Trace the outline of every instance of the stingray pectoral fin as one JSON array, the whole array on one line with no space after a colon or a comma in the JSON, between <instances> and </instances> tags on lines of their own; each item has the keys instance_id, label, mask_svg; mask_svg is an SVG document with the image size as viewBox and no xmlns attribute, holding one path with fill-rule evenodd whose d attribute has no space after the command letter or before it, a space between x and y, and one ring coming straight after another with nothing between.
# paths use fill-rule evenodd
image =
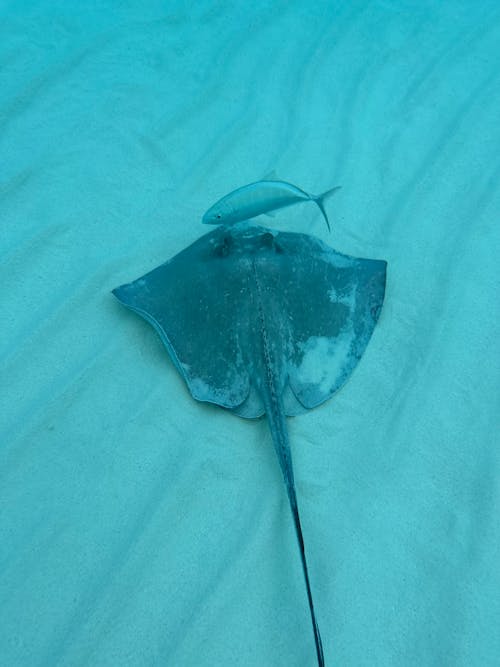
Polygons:
<instances>
[{"instance_id":1,"label":"stingray pectoral fin","mask_svg":"<svg viewBox=\"0 0 500 667\"><path fill-rule=\"evenodd\" d=\"M304 238L302 242L308 246L308 257L294 263L294 270L289 279L290 285L294 282L293 298L287 299L287 312L291 328L291 344L287 370L291 390L300 403L310 410L330 398L346 381L358 363L365 350L377 322L384 298L386 275L386 261L359 259L340 254L311 238ZM287 239L278 236L276 240L284 248L284 252L292 252Z\"/></svg>"},{"instance_id":2,"label":"stingray pectoral fin","mask_svg":"<svg viewBox=\"0 0 500 667\"><path fill-rule=\"evenodd\" d=\"M232 409L244 404L250 393L250 381L248 371L241 356L237 318L242 316L229 296L225 295L228 284L240 299L245 289L245 277L236 272L234 264L227 256L231 248L223 230L216 229L193 244L170 260L131 283L119 287L112 292L123 304L147 320L157 330L175 365L186 382L191 393L197 400L210 402ZM247 407L246 416L255 416L262 408L253 403ZM207 274L207 262L210 268L210 275Z\"/></svg>"}]
</instances>

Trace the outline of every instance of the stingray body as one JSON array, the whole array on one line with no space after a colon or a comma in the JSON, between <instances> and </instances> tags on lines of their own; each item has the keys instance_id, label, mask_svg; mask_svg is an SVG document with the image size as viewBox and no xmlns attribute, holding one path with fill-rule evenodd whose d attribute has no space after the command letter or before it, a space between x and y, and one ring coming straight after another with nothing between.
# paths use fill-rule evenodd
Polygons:
<instances>
[{"instance_id":1,"label":"stingray body","mask_svg":"<svg viewBox=\"0 0 500 667\"><path fill-rule=\"evenodd\" d=\"M276 232L260 227L248 225L230 228L218 227L165 263L137 280L114 290L115 296L126 306L138 313L155 327L194 398L223 406L242 417L253 418L266 414L287 492L300 552L315 641L318 665L324 665L323 649L315 612L298 506L286 418L318 406L342 386L358 362L374 329L384 299L386 263L380 260L359 259L340 254L314 237L298 233Z\"/></svg>"}]
</instances>

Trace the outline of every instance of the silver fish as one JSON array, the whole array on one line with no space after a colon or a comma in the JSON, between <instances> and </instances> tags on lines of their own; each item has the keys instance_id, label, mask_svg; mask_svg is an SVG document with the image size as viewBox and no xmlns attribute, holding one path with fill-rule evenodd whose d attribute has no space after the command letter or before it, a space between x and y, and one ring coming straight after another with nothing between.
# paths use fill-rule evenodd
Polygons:
<instances>
[{"instance_id":1,"label":"silver fish","mask_svg":"<svg viewBox=\"0 0 500 667\"><path fill-rule=\"evenodd\" d=\"M325 200L342 186L337 186L319 195L310 194L290 183L279 180L261 180L236 189L223 197L207 210L202 219L202 223L230 226L241 221L247 220L262 214L269 214L273 211L305 201L313 201L318 205L330 231L330 225L324 205Z\"/></svg>"}]
</instances>

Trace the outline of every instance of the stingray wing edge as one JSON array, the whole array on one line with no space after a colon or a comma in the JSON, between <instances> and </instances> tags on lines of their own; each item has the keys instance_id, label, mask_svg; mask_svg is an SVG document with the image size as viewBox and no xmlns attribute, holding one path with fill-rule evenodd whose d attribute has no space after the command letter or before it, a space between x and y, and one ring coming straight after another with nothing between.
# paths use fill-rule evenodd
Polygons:
<instances>
[{"instance_id":1,"label":"stingray wing edge","mask_svg":"<svg viewBox=\"0 0 500 667\"><path fill-rule=\"evenodd\" d=\"M158 320L147 311L139 307L128 302L121 290L129 285L123 285L112 290L112 293L118 301L128 309L136 313L146 321L154 328L168 352L174 365L184 380L193 398L198 401L211 403L233 411L240 415L239 409L246 403L249 397L251 388L249 383L244 396L242 400L234 401L226 401L219 397L210 397L210 394L214 394L214 389L209 387L204 381L188 372L186 365L182 363L178 357L172 344L164 328ZM260 416L252 414L247 417L252 418ZM247 416L245 413L240 416Z\"/></svg>"}]
</instances>

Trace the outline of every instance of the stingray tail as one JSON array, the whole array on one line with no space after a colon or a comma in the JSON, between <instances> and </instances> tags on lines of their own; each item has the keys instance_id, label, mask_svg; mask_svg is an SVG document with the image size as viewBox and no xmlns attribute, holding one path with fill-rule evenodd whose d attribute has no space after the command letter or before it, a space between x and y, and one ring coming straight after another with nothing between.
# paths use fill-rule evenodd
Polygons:
<instances>
[{"instance_id":1,"label":"stingray tail","mask_svg":"<svg viewBox=\"0 0 500 667\"><path fill-rule=\"evenodd\" d=\"M268 396L264 400L273 441L284 479L294 523L295 530L300 550L301 562L306 586L310 612L314 635L317 657L318 667L324 667L325 664L321 637L315 613L311 589L303 537L298 508L295 488L291 454L285 417L282 402L277 396L276 392L270 391Z\"/></svg>"},{"instance_id":2,"label":"stingray tail","mask_svg":"<svg viewBox=\"0 0 500 667\"><path fill-rule=\"evenodd\" d=\"M311 199L316 202L322 214L325 219L328 229L331 233L331 229L328 217L325 209L324 204L327 199L341 188L341 186L336 186L332 188L319 195L311 195Z\"/></svg>"}]
</instances>

